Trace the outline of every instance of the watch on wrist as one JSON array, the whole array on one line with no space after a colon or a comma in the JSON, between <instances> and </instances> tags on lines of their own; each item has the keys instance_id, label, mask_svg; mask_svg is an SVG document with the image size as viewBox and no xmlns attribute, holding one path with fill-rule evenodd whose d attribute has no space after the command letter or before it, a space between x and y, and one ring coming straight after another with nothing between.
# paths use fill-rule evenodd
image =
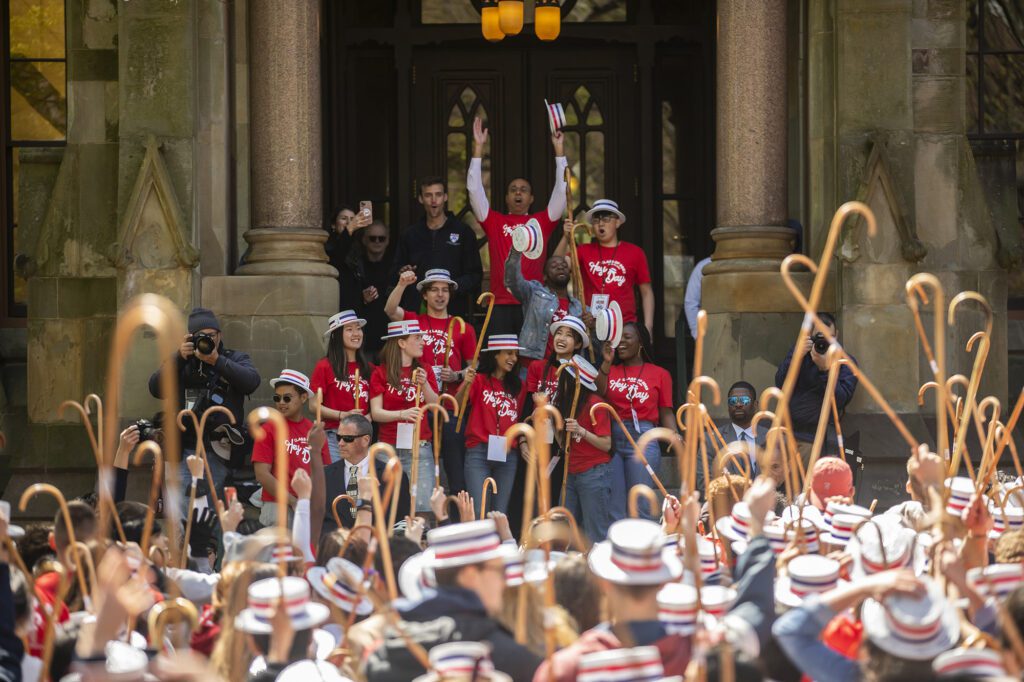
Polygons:
<instances>
[{"instance_id":1,"label":"watch on wrist","mask_svg":"<svg viewBox=\"0 0 1024 682\"><path fill-rule=\"evenodd\" d=\"M372 500L368 500L360 498L356 502L355 508L357 512L364 509L372 511L373 505Z\"/></svg>"}]
</instances>

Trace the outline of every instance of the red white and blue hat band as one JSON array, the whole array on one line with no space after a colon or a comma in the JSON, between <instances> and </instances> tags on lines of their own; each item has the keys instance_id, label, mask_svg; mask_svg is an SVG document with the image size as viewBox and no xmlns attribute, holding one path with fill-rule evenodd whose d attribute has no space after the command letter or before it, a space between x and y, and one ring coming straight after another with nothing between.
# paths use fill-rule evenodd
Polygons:
<instances>
[{"instance_id":1,"label":"red white and blue hat band","mask_svg":"<svg viewBox=\"0 0 1024 682\"><path fill-rule=\"evenodd\" d=\"M592 216L602 212L615 214L619 219L621 223L625 223L625 216L620 209L616 201L606 199L598 199L586 214L586 219L592 221Z\"/></svg>"},{"instance_id":2,"label":"red white and blue hat band","mask_svg":"<svg viewBox=\"0 0 1024 682\"><path fill-rule=\"evenodd\" d=\"M248 606L256 619L262 622L269 622L273 616L279 603L279 598L275 598L267 600L250 597L248 601ZM303 614L306 606L309 602L308 595L300 594L285 600L284 607L290 618L295 619Z\"/></svg>"},{"instance_id":3,"label":"red white and blue hat band","mask_svg":"<svg viewBox=\"0 0 1024 682\"><path fill-rule=\"evenodd\" d=\"M355 323L362 327L366 325L366 320L359 318L355 311L351 310L345 310L336 314L330 318L325 335L329 335L334 331L343 327L349 324Z\"/></svg>"},{"instance_id":4,"label":"red white and blue hat band","mask_svg":"<svg viewBox=\"0 0 1024 682\"><path fill-rule=\"evenodd\" d=\"M523 350L519 345L517 334L493 334L488 337L488 343L486 348L482 349L482 352L495 352L505 350Z\"/></svg>"},{"instance_id":5,"label":"red white and blue hat band","mask_svg":"<svg viewBox=\"0 0 1024 682\"><path fill-rule=\"evenodd\" d=\"M891 629L891 634L904 641L912 643L926 642L932 639L941 630L942 626L941 612L937 611L935 615L935 619L931 622L920 625L912 625L905 623L894 617L892 613L887 608L886 613L886 617Z\"/></svg>"},{"instance_id":6,"label":"red white and blue hat band","mask_svg":"<svg viewBox=\"0 0 1024 682\"><path fill-rule=\"evenodd\" d=\"M553 133L563 128L566 124L566 121L563 104L559 103L549 103L545 99L545 107L548 118L550 131Z\"/></svg>"},{"instance_id":7,"label":"red white and blue hat band","mask_svg":"<svg viewBox=\"0 0 1024 682\"><path fill-rule=\"evenodd\" d=\"M549 330L552 335L559 327L567 327L579 334L581 338L585 340L588 336L587 328L579 317L568 315L561 319L552 323Z\"/></svg>"},{"instance_id":8,"label":"red white and blue hat band","mask_svg":"<svg viewBox=\"0 0 1024 682\"><path fill-rule=\"evenodd\" d=\"M452 290L457 289L458 285L451 277L450 272L445 269L430 269L425 274L423 279L417 283L417 287L420 291L428 284L438 282L447 283Z\"/></svg>"},{"instance_id":9,"label":"red white and blue hat band","mask_svg":"<svg viewBox=\"0 0 1024 682\"><path fill-rule=\"evenodd\" d=\"M456 536L450 539L434 540L429 543L434 552L435 559L439 561L446 561L452 559L463 559L476 554L482 555L496 550L500 545L500 537L492 530L485 530L477 534Z\"/></svg>"},{"instance_id":10,"label":"red white and blue hat band","mask_svg":"<svg viewBox=\"0 0 1024 682\"><path fill-rule=\"evenodd\" d=\"M277 378L270 382L272 387L276 387L279 383L287 383L295 386L308 393L311 393L310 382L306 375L297 371L289 369L284 369Z\"/></svg>"},{"instance_id":11,"label":"red white and blue hat band","mask_svg":"<svg viewBox=\"0 0 1024 682\"><path fill-rule=\"evenodd\" d=\"M387 329L387 334L381 339L384 340L418 334L422 333L418 320L401 320L397 321L389 322Z\"/></svg>"},{"instance_id":12,"label":"red white and blue hat band","mask_svg":"<svg viewBox=\"0 0 1024 682\"><path fill-rule=\"evenodd\" d=\"M568 369L573 375L578 377L583 383L594 383L597 376L597 370L585 362L580 362L578 355L571 363L571 365Z\"/></svg>"},{"instance_id":13,"label":"red white and blue hat band","mask_svg":"<svg viewBox=\"0 0 1024 682\"><path fill-rule=\"evenodd\" d=\"M616 545L612 542L610 561L619 568L625 571L647 572L660 571L664 566L662 555L662 549L660 545L651 548L647 551L631 551Z\"/></svg>"}]
</instances>

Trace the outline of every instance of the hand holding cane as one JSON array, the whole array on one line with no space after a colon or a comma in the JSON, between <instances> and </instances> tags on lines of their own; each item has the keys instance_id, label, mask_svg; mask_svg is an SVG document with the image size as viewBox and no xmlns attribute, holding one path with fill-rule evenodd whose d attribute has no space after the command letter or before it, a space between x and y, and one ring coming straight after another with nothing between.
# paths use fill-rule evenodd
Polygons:
<instances>
[{"instance_id":1,"label":"hand holding cane","mask_svg":"<svg viewBox=\"0 0 1024 682\"><path fill-rule=\"evenodd\" d=\"M191 418L196 435L196 453L202 461L203 467L208 483L209 494L214 504L214 508L218 515L224 513L224 506L218 496L213 482L214 480L206 450L206 427L208 418L213 414L221 414L225 416L229 424L233 426L237 423L233 412L222 405L215 405L207 408L198 419L194 411L186 409L179 411L176 420L179 428L183 433L186 429L183 419L187 415Z\"/></svg>"},{"instance_id":2,"label":"hand holding cane","mask_svg":"<svg viewBox=\"0 0 1024 682\"><path fill-rule=\"evenodd\" d=\"M183 550L179 562L179 568L185 568L187 564L188 554L188 550L194 514L198 480L202 475L203 462L195 455L189 455L186 460L187 466L191 475L191 480L186 526L183 541Z\"/></svg>"},{"instance_id":3,"label":"hand holding cane","mask_svg":"<svg viewBox=\"0 0 1024 682\"><path fill-rule=\"evenodd\" d=\"M596 414L598 410L606 410L618 424L621 431L626 437L634 451L634 455L638 461L642 464L662 495L668 497L668 492L649 463L644 452L638 450L636 442L626 427L617 411L609 404L605 402L599 402L591 406L590 413L590 417L592 422L596 423Z\"/></svg>"},{"instance_id":4,"label":"hand holding cane","mask_svg":"<svg viewBox=\"0 0 1024 682\"><path fill-rule=\"evenodd\" d=\"M483 305L484 301L488 302L485 317L475 349L472 363L472 367L477 368L479 357L493 311L495 298L493 292L484 292L477 298L477 305ZM465 414L469 393L468 389L463 396L462 403L458 412L458 419L456 427L456 431L461 433Z\"/></svg>"},{"instance_id":5,"label":"hand holding cane","mask_svg":"<svg viewBox=\"0 0 1024 682\"><path fill-rule=\"evenodd\" d=\"M275 499L277 514L276 525L278 529L282 544L290 544L288 529L289 464L287 448L287 437L288 429L286 421L279 411L261 407L250 412L248 419L249 429L255 441L259 442L268 437L264 424L269 420L273 425L274 455ZM278 562L279 575L284 576L287 571L287 563L282 552Z\"/></svg>"}]
</instances>

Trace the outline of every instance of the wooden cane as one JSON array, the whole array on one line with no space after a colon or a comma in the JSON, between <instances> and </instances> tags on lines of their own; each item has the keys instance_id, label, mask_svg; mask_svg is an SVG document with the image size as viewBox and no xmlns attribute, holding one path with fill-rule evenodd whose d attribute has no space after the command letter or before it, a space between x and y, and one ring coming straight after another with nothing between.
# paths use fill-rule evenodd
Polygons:
<instances>
[{"instance_id":1,"label":"wooden cane","mask_svg":"<svg viewBox=\"0 0 1024 682\"><path fill-rule=\"evenodd\" d=\"M668 492L649 463L644 452L638 450L636 442L626 427L617 411L609 404L605 402L599 402L591 406L590 413L591 421L596 423L596 412L599 410L604 410L608 412L617 423L633 449L634 455L638 461L642 464L663 496L668 496Z\"/></svg>"},{"instance_id":2,"label":"wooden cane","mask_svg":"<svg viewBox=\"0 0 1024 682\"><path fill-rule=\"evenodd\" d=\"M477 305L483 305L484 301L487 301L487 309L482 327L477 341L471 366L475 369L478 365L478 361L479 357L493 311L495 298L493 292L483 292L477 299ZM466 410L466 406L469 394L468 386L460 406L456 428L456 431L461 433Z\"/></svg>"},{"instance_id":3,"label":"wooden cane","mask_svg":"<svg viewBox=\"0 0 1024 682\"><path fill-rule=\"evenodd\" d=\"M380 545L380 550L389 595L392 601L398 598L398 592L395 572L392 560L389 542L383 541ZM378 484L373 486L371 491L374 507L374 522L378 537L383 538L390 537L390 530L394 527L393 523L390 529L385 529L384 524L385 511ZM396 455L389 458L384 470L384 476L387 494L400 487L402 474L401 462ZM410 510L412 516L415 510ZM380 445L391 446L381 443Z\"/></svg>"},{"instance_id":4,"label":"wooden cane","mask_svg":"<svg viewBox=\"0 0 1024 682\"><path fill-rule=\"evenodd\" d=\"M316 393L316 408L315 413L316 419L315 424L322 424L322 411L323 395L323 391L322 387L318 387Z\"/></svg>"},{"instance_id":5,"label":"wooden cane","mask_svg":"<svg viewBox=\"0 0 1024 682\"><path fill-rule=\"evenodd\" d=\"M417 387L414 406L416 413L411 454L410 489L410 515L415 516L417 507L418 480L419 476L418 467L420 455L420 438L423 413L420 407L422 393L419 387Z\"/></svg>"},{"instance_id":6,"label":"wooden cane","mask_svg":"<svg viewBox=\"0 0 1024 682\"><path fill-rule=\"evenodd\" d=\"M354 409L361 412L360 404L361 390L361 381L359 368L356 368L354 375Z\"/></svg>"},{"instance_id":7,"label":"wooden cane","mask_svg":"<svg viewBox=\"0 0 1024 682\"><path fill-rule=\"evenodd\" d=\"M352 586L357 596L356 601L349 612L344 625L344 632L347 634L355 623L359 604L365 597L367 591L373 582L364 578L372 574L375 556L380 546L388 543L388 539L377 534L377 529L372 526L365 526L371 536L361 568L364 579L360 580L357 585Z\"/></svg>"},{"instance_id":8,"label":"wooden cane","mask_svg":"<svg viewBox=\"0 0 1024 682\"><path fill-rule=\"evenodd\" d=\"M54 498L58 505L60 513L65 523L68 541L68 546L74 545L77 541L67 502L60 490L51 484L43 483L36 483L27 488L21 496L18 507L20 511L24 512L30 499L40 493L45 493ZM83 595L87 595L88 591L85 582L85 576L80 558L77 553L73 555L80 590Z\"/></svg>"},{"instance_id":9,"label":"wooden cane","mask_svg":"<svg viewBox=\"0 0 1024 682\"><path fill-rule=\"evenodd\" d=\"M819 414L818 422L807 467L807 471L812 471L821 453L824 443L833 402L833 398L841 366L839 362L839 345L830 345L826 355L826 360L829 368L824 397ZM811 477L807 476L804 481L803 495L807 496L811 483Z\"/></svg>"},{"instance_id":10,"label":"wooden cane","mask_svg":"<svg viewBox=\"0 0 1024 682\"><path fill-rule=\"evenodd\" d=\"M628 499L628 508L630 518L640 518L638 506L638 497L644 497L649 502L651 514L654 515L659 508L660 504L657 494L649 487L643 484L637 484L630 489Z\"/></svg>"},{"instance_id":11,"label":"wooden cane","mask_svg":"<svg viewBox=\"0 0 1024 682\"><path fill-rule=\"evenodd\" d=\"M967 300L972 300L981 305L985 318L985 333L981 338L975 358L966 399L967 408L960 422L959 427L953 447L952 458L948 472L948 476L955 476L959 468L960 461L967 434L967 421L971 405L975 401L983 370L990 348L990 342L993 324L993 313L987 299L977 292L965 291L954 297L949 303L947 323L952 326L955 321L955 313L959 304ZM968 342L968 353L972 344Z\"/></svg>"},{"instance_id":12,"label":"wooden cane","mask_svg":"<svg viewBox=\"0 0 1024 682\"><path fill-rule=\"evenodd\" d=\"M51 608L43 610L45 619L43 649L42 669L38 680L49 680L53 654L56 640L56 624L61 612L64 608L66 596L71 586L71 582L63 565L58 562L53 562L53 569L58 573L59 578L54 601Z\"/></svg>"},{"instance_id":13,"label":"wooden cane","mask_svg":"<svg viewBox=\"0 0 1024 682\"><path fill-rule=\"evenodd\" d=\"M917 333L937 384L938 394L936 401L936 424L938 435L938 446L940 454L945 458L949 458L949 447L948 426L945 416L948 394L945 390L946 364L945 338L946 334L944 310L945 306L945 293L939 279L930 273L919 273L909 278L905 286L907 302L914 316ZM927 304L928 298L925 287L932 289L934 301L934 326L935 352L933 353L921 320L918 302L918 296Z\"/></svg>"},{"instance_id":14,"label":"wooden cane","mask_svg":"<svg viewBox=\"0 0 1024 682\"><path fill-rule=\"evenodd\" d=\"M979 494L987 486L992 475L995 471L997 462L994 461L994 452L996 428L999 424L1000 406L998 399L993 396L987 396L978 405L976 411L983 421L988 421L989 427L986 431L986 436L981 459L979 463L977 475L975 482L975 491ZM991 409L991 415L986 418L985 413L986 408Z\"/></svg>"},{"instance_id":15,"label":"wooden cane","mask_svg":"<svg viewBox=\"0 0 1024 682\"><path fill-rule=\"evenodd\" d=\"M153 294L143 294L129 301L119 315L110 350L105 396L106 400L103 431L104 480L113 480L112 460L106 455L116 452L119 428L121 389L126 364L132 356L128 349L138 330L150 327L155 333L160 355L166 359L160 367L159 391L162 398L164 423L169 424L178 410L178 369L176 360L185 328L180 308L166 298ZM182 502L179 476L168 476L166 482L166 495L164 511L169 520L166 529L172 554L182 549L179 540ZM171 471L178 472L181 460L180 434L175 428L165 428L161 452L164 460ZM110 519L107 507L102 504L99 508L99 535L107 537Z\"/></svg>"},{"instance_id":16,"label":"wooden cane","mask_svg":"<svg viewBox=\"0 0 1024 682\"><path fill-rule=\"evenodd\" d=\"M1024 388L1022 388L1010 417L1004 425L1003 435L999 440L995 456L998 461L1007 445L1012 443L1012 433L1016 426L1018 420L1024 407ZM1019 475L1024 476L1024 474Z\"/></svg>"},{"instance_id":17,"label":"wooden cane","mask_svg":"<svg viewBox=\"0 0 1024 682\"><path fill-rule=\"evenodd\" d=\"M153 460L153 472L143 530L140 546L144 554L148 555L156 506L160 492L164 470L164 462L163 451L159 444L153 441L146 441L139 444L135 452L133 461L136 466L141 465L144 457L147 453L151 453ZM165 499L165 509L168 503Z\"/></svg>"},{"instance_id":18,"label":"wooden cane","mask_svg":"<svg viewBox=\"0 0 1024 682\"><path fill-rule=\"evenodd\" d=\"M386 490L382 500L388 502L390 506L390 513L386 518L382 517L381 531L387 530L386 537L392 537L397 518L397 510L401 487L401 477L402 465L394 447L389 444L377 442L370 446L368 453L371 463L375 462L378 453L382 453L386 462L385 473L385 480ZM389 485L391 481L387 474L391 470L387 467L396 467L400 473L393 486ZM376 469L371 465L371 476L376 480ZM415 515L414 510L410 509L410 515Z\"/></svg>"},{"instance_id":19,"label":"wooden cane","mask_svg":"<svg viewBox=\"0 0 1024 682\"><path fill-rule=\"evenodd\" d=\"M542 517L537 518L556 522L564 519L570 530L570 534L572 541L577 547L579 551L584 552L588 549L588 544L584 536L579 529L579 525L573 513L567 508L563 506L554 506Z\"/></svg>"},{"instance_id":20,"label":"wooden cane","mask_svg":"<svg viewBox=\"0 0 1024 682\"><path fill-rule=\"evenodd\" d=\"M465 334L466 328L466 324L462 317L456 316L451 317L447 326L446 334L444 360L444 367L449 367L452 348L453 348L453 337L454 325L458 322L460 335Z\"/></svg>"},{"instance_id":21,"label":"wooden cane","mask_svg":"<svg viewBox=\"0 0 1024 682\"><path fill-rule=\"evenodd\" d=\"M188 557L188 550L193 520L197 490L197 480L193 480L190 485L190 489L187 519L182 543L183 547L180 557L178 567L182 569L186 568Z\"/></svg>"},{"instance_id":22,"label":"wooden cane","mask_svg":"<svg viewBox=\"0 0 1024 682\"><path fill-rule=\"evenodd\" d=\"M580 379L580 371L574 360L569 360L571 361L561 364L556 372L556 377L565 369L571 366L574 370L573 376L575 381L570 411L570 419L576 419L579 399L582 383ZM560 505L564 506L567 492L567 483L569 475L569 467L571 447L574 438L571 434L565 433L565 441L564 454L565 458L560 496Z\"/></svg>"},{"instance_id":23,"label":"wooden cane","mask_svg":"<svg viewBox=\"0 0 1024 682\"><path fill-rule=\"evenodd\" d=\"M183 419L187 415L191 418L196 435L196 453L202 460L206 477L209 484L209 493L214 504L214 508L219 515L224 513L225 507L217 495L212 470L210 466L205 444L205 432L208 418L213 414L223 414L232 426L237 424L234 412L222 405L215 405L207 408L198 419L193 410L184 409L178 412L176 419L179 428L183 433L186 429Z\"/></svg>"},{"instance_id":24,"label":"wooden cane","mask_svg":"<svg viewBox=\"0 0 1024 682\"><path fill-rule=\"evenodd\" d=\"M76 541L67 546L65 553L65 562L69 564L81 565L84 557L84 564L89 569L87 580L83 583L80 578L79 584L88 584L88 590L82 593L82 601L83 609L90 613L94 613L94 599L96 592L96 583L97 577L92 552L86 544L80 541Z\"/></svg>"},{"instance_id":25,"label":"wooden cane","mask_svg":"<svg viewBox=\"0 0 1024 682\"><path fill-rule=\"evenodd\" d=\"M250 412L248 416L249 429L256 443L260 442L269 436L265 427L267 420L273 424L274 452L275 501L277 512L276 526L279 530L280 542L284 544L284 538L291 538L288 529L289 459L287 448L288 425L280 412L266 407L260 407ZM287 574L287 562L281 557L278 562L279 577Z\"/></svg>"},{"instance_id":26,"label":"wooden cane","mask_svg":"<svg viewBox=\"0 0 1024 682\"><path fill-rule=\"evenodd\" d=\"M170 600L163 601L156 604L150 609L147 620L150 646L158 650L162 650L163 633L164 623L172 614L176 614L179 621L187 620L193 632L198 628L199 621L197 608L192 602L181 597Z\"/></svg>"},{"instance_id":27,"label":"wooden cane","mask_svg":"<svg viewBox=\"0 0 1024 682\"><path fill-rule=\"evenodd\" d=\"M333 499L331 506L332 514L336 524L337 528L344 528L337 508L337 504L342 501L346 501L350 505L351 509L355 509L356 505L356 501L350 495L344 494L340 494Z\"/></svg>"},{"instance_id":28,"label":"wooden cane","mask_svg":"<svg viewBox=\"0 0 1024 682\"><path fill-rule=\"evenodd\" d=\"M441 423L442 418L445 423L449 423L449 416L445 408L439 398L439 402L434 404L425 404L420 409L420 420L426 412L431 412L433 420L433 447L435 483L434 487L440 487L440 455L442 442ZM454 398L448 394L442 394L442 397L446 396L450 398L454 401Z\"/></svg>"},{"instance_id":29,"label":"wooden cane","mask_svg":"<svg viewBox=\"0 0 1024 682\"><path fill-rule=\"evenodd\" d=\"M480 519L485 519L487 516L487 500L488 488L490 488L492 494L497 495L497 485L495 480L491 477L486 477L483 483L481 496Z\"/></svg>"}]
</instances>

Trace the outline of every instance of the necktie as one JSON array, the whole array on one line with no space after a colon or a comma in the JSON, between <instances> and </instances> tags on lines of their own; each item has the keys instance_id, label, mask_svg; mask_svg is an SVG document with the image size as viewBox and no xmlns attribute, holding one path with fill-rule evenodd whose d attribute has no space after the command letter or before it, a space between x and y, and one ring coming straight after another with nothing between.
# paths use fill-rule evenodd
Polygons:
<instances>
[{"instance_id":1,"label":"necktie","mask_svg":"<svg viewBox=\"0 0 1024 682\"><path fill-rule=\"evenodd\" d=\"M746 431L742 431L740 434L741 440L747 447L750 466L751 479L758 475L757 466L754 448L752 446L753 441Z\"/></svg>"},{"instance_id":2,"label":"necktie","mask_svg":"<svg viewBox=\"0 0 1024 682\"><path fill-rule=\"evenodd\" d=\"M357 465L350 465L348 481L346 488L346 492L353 500L358 499L358 483L359 469ZM350 513L353 519L356 515L356 510L354 506L350 508Z\"/></svg>"}]
</instances>

